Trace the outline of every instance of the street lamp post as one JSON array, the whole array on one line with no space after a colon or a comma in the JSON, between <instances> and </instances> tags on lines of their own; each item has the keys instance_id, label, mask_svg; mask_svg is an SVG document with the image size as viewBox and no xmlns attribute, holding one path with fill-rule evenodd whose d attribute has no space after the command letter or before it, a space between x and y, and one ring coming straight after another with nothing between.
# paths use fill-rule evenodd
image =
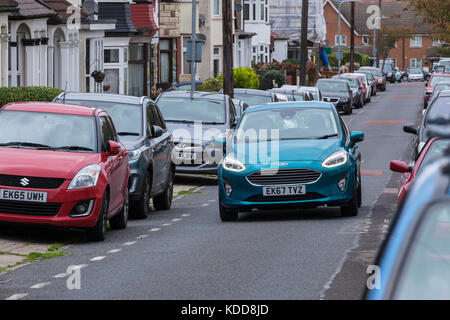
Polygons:
<instances>
[{"instance_id":1,"label":"street lamp post","mask_svg":"<svg viewBox=\"0 0 450 320\"><path fill-rule=\"evenodd\" d=\"M380 24L382 19L386 19L388 17L382 16L374 18L375 26L373 33L373 56L375 60L376 58L375 65L377 67L379 67L378 51L378 46L376 37L377 29L379 30L381 29L381 25L380 28L376 28L377 24L377 20L380 20Z\"/></svg>"},{"instance_id":2,"label":"street lamp post","mask_svg":"<svg viewBox=\"0 0 450 320\"><path fill-rule=\"evenodd\" d=\"M338 49L338 72L340 75L341 61L342 57L341 46L341 6L343 3L354 2L358 2L361 0L341 0L343 1L339 1L338 10L338 36L339 40Z\"/></svg>"}]
</instances>

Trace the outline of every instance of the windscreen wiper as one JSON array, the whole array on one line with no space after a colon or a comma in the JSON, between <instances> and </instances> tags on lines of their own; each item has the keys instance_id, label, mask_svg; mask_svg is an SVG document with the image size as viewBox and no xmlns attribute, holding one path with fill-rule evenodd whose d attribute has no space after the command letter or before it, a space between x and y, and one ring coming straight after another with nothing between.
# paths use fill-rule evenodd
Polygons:
<instances>
[{"instance_id":1,"label":"windscreen wiper","mask_svg":"<svg viewBox=\"0 0 450 320\"><path fill-rule=\"evenodd\" d=\"M316 138L317 139L329 139L327 138L338 136L338 134L334 133L336 134L330 134L326 135Z\"/></svg>"},{"instance_id":2,"label":"windscreen wiper","mask_svg":"<svg viewBox=\"0 0 450 320\"><path fill-rule=\"evenodd\" d=\"M140 134L136 132L118 132L118 135L123 136L139 136Z\"/></svg>"},{"instance_id":3,"label":"windscreen wiper","mask_svg":"<svg viewBox=\"0 0 450 320\"><path fill-rule=\"evenodd\" d=\"M8 143L0 143L0 146L9 147L31 147L47 149L51 149L53 147L46 145L37 143L25 142L10 142Z\"/></svg>"},{"instance_id":4,"label":"windscreen wiper","mask_svg":"<svg viewBox=\"0 0 450 320\"><path fill-rule=\"evenodd\" d=\"M72 150L89 151L94 151L93 149L81 146L60 146L62 147L50 148L53 150Z\"/></svg>"}]
</instances>

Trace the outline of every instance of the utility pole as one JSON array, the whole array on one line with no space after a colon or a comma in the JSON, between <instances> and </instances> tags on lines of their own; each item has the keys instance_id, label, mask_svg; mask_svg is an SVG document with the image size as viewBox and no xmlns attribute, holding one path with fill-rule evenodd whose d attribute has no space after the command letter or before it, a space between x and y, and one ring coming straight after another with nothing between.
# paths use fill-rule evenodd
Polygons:
<instances>
[{"instance_id":1,"label":"utility pole","mask_svg":"<svg viewBox=\"0 0 450 320\"><path fill-rule=\"evenodd\" d=\"M306 67L308 56L307 40L308 14L308 10L309 0L302 0L302 7L301 26L300 49L300 85L305 87L306 83Z\"/></svg>"},{"instance_id":2,"label":"utility pole","mask_svg":"<svg viewBox=\"0 0 450 320\"><path fill-rule=\"evenodd\" d=\"M192 0L192 40L191 44L192 46L191 48L192 52L191 73L191 89L190 98L193 99L193 97L195 89L195 85L196 65L195 59L196 53L196 0Z\"/></svg>"},{"instance_id":3,"label":"utility pole","mask_svg":"<svg viewBox=\"0 0 450 320\"><path fill-rule=\"evenodd\" d=\"M355 2L351 2L351 19L350 17L351 23L351 27L350 34L351 32L350 39L350 73L354 72L354 37L355 17Z\"/></svg>"},{"instance_id":4,"label":"utility pole","mask_svg":"<svg viewBox=\"0 0 450 320\"><path fill-rule=\"evenodd\" d=\"M223 0L222 3L223 32L223 67L224 89L224 94L228 95L232 98L234 98L233 66L233 19L233 11L232 0Z\"/></svg>"},{"instance_id":5,"label":"utility pole","mask_svg":"<svg viewBox=\"0 0 450 320\"><path fill-rule=\"evenodd\" d=\"M377 46L376 55L376 67L379 68L379 55L380 47L381 29L381 19L382 15L381 6L382 1L380 0L378 1L378 5L380 10L380 22L379 20L380 27L377 31L377 39L376 48Z\"/></svg>"}]
</instances>

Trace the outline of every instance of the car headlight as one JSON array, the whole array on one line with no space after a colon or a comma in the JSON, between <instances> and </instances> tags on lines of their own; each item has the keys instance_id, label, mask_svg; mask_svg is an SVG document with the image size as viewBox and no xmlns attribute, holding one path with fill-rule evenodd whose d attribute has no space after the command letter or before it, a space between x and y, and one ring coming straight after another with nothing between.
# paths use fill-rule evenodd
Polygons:
<instances>
[{"instance_id":1,"label":"car headlight","mask_svg":"<svg viewBox=\"0 0 450 320\"><path fill-rule=\"evenodd\" d=\"M348 161L348 155L346 151L342 150L337 152L336 152L331 155L323 161L322 166L326 168L332 168L340 166L344 164Z\"/></svg>"},{"instance_id":2,"label":"car headlight","mask_svg":"<svg viewBox=\"0 0 450 320\"><path fill-rule=\"evenodd\" d=\"M232 171L235 172L241 172L245 170L246 168L244 164L239 160L235 158L235 157L231 155L227 155L224 160L222 164L223 168L226 170Z\"/></svg>"},{"instance_id":3,"label":"car headlight","mask_svg":"<svg viewBox=\"0 0 450 320\"><path fill-rule=\"evenodd\" d=\"M138 159L140 157L141 153L140 149L135 149L137 150L128 150L128 157L129 161L134 161Z\"/></svg>"},{"instance_id":4,"label":"car headlight","mask_svg":"<svg viewBox=\"0 0 450 320\"><path fill-rule=\"evenodd\" d=\"M388 73L387 76L390 77L392 76L392 73Z\"/></svg>"},{"instance_id":5,"label":"car headlight","mask_svg":"<svg viewBox=\"0 0 450 320\"><path fill-rule=\"evenodd\" d=\"M78 172L72 180L68 187L68 190L87 188L96 186L101 169L101 167L97 164L93 164L85 167Z\"/></svg>"},{"instance_id":6,"label":"car headlight","mask_svg":"<svg viewBox=\"0 0 450 320\"><path fill-rule=\"evenodd\" d=\"M348 101L348 97L343 97L339 100L342 102L347 102Z\"/></svg>"}]
</instances>

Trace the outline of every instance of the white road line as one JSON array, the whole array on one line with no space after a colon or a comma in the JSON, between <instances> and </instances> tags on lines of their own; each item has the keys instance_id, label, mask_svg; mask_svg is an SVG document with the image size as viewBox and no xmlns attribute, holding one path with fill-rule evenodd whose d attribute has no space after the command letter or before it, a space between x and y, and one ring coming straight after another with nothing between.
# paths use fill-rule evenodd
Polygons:
<instances>
[{"instance_id":1,"label":"white road line","mask_svg":"<svg viewBox=\"0 0 450 320\"><path fill-rule=\"evenodd\" d=\"M206 207L211 205L210 204L210 203L205 203L200 206Z\"/></svg>"},{"instance_id":2,"label":"white road line","mask_svg":"<svg viewBox=\"0 0 450 320\"><path fill-rule=\"evenodd\" d=\"M28 293L24 293L26 294L15 294L5 299L6 300L18 300L28 295Z\"/></svg>"},{"instance_id":3,"label":"white road line","mask_svg":"<svg viewBox=\"0 0 450 320\"><path fill-rule=\"evenodd\" d=\"M99 256L95 257L89 260L92 261L99 261L103 260L106 256Z\"/></svg>"},{"instance_id":4,"label":"white road line","mask_svg":"<svg viewBox=\"0 0 450 320\"><path fill-rule=\"evenodd\" d=\"M69 274L65 273L62 273L58 274L52 277L57 278L63 278L69 276ZM75 267L79 267L77 268L81 269L85 267L89 265L86 264L82 264Z\"/></svg>"},{"instance_id":5,"label":"white road line","mask_svg":"<svg viewBox=\"0 0 450 320\"><path fill-rule=\"evenodd\" d=\"M217 201L214 199L213 200L209 200L207 201L211 203Z\"/></svg>"},{"instance_id":6,"label":"white road line","mask_svg":"<svg viewBox=\"0 0 450 320\"><path fill-rule=\"evenodd\" d=\"M174 222L177 222L183 220L179 218L175 218L170 221Z\"/></svg>"},{"instance_id":7,"label":"white road line","mask_svg":"<svg viewBox=\"0 0 450 320\"><path fill-rule=\"evenodd\" d=\"M159 228L153 228L148 231L150 232L156 232L162 229Z\"/></svg>"},{"instance_id":8,"label":"white road line","mask_svg":"<svg viewBox=\"0 0 450 320\"><path fill-rule=\"evenodd\" d=\"M182 217L189 217L191 215L189 214L182 214Z\"/></svg>"},{"instance_id":9,"label":"white road line","mask_svg":"<svg viewBox=\"0 0 450 320\"><path fill-rule=\"evenodd\" d=\"M107 252L108 253L116 253L122 251L122 249L113 249Z\"/></svg>"},{"instance_id":10,"label":"white road line","mask_svg":"<svg viewBox=\"0 0 450 320\"><path fill-rule=\"evenodd\" d=\"M39 289L44 287L50 284L52 282L41 282L43 283L39 283L34 285L29 288L33 289Z\"/></svg>"},{"instance_id":11,"label":"white road line","mask_svg":"<svg viewBox=\"0 0 450 320\"><path fill-rule=\"evenodd\" d=\"M126 242L122 245L125 246L130 246L136 243L136 241L129 241L131 242Z\"/></svg>"},{"instance_id":12,"label":"white road line","mask_svg":"<svg viewBox=\"0 0 450 320\"><path fill-rule=\"evenodd\" d=\"M170 223L166 223L164 224L160 225L162 226L169 226L172 224Z\"/></svg>"},{"instance_id":13,"label":"white road line","mask_svg":"<svg viewBox=\"0 0 450 320\"><path fill-rule=\"evenodd\" d=\"M139 239L144 239L148 237L148 235L146 234L144 234L137 237Z\"/></svg>"},{"instance_id":14,"label":"white road line","mask_svg":"<svg viewBox=\"0 0 450 320\"><path fill-rule=\"evenodd\" d=\"M184 197L184 195L179 195L181 196L178 196L171 201L175 201L180 199Z\"/></svg>"}]
</instances>

